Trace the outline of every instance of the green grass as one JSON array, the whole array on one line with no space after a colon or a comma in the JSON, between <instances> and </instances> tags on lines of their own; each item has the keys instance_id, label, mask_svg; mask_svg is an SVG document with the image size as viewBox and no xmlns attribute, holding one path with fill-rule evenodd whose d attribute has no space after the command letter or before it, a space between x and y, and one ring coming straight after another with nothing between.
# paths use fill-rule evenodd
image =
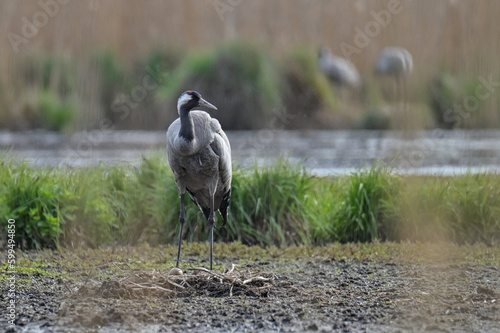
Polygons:
<instances>
[{"instance_id":1,"label":"green grass","mask_svg":"<svg viewBox=\"0 0 500 333\"><path fill-rule=\"evenodd\" d=\"M57 181L55 170L35 170L24 163L18 164L12 161L2 161L2 166L0 170L2 182L0 189L1 200L0 215L3 221L10 219L16 219L16 244L26 248L54 247L58 245L64 222L62 202L64 202L66 193Z\"/></svg>"},{"instance_id":2,"label":"green grass","mask_svg":"<svg viewBox=\"0 0 500 333\"><path fill-rule=\"evenodd\" d=\"M383 220L382 202L390 189L390 175L386 169L374 165L371 170L367 172L358 172L351 175L347 187L343 192L341 198L341 202L335 215L334 222L338 237L341 242L357 241L364 242L373 240L378 238L379 230L379 221Z\"/></svg>"},{"instance_id":3,"label":"green grass","mask_svg":"<svg viewBox=\"0 0 500 333\"><path fill-rule=\"evenodd\" d=\"M77 109L76 102L68 98L64 99L61 99L49 90L47 90L40 93L38 109L39 107L39 116L44 127L53 131L62 131L72 125L76 119Z\"/></svg>"},{"instance_id":4,"label":"green grass","mask_svg":"<svg viewBox=\"0 0 500 333\"><path fill-rule=\"evenodd\" d=\"M431 240L429 241L446 240L458 243L476 242L478 241L490 244L499 240L500 234L500 175L481 173L477 174L467 173L467 174L451 177L401 177L396 183L399 190L394 190L389 195L384 203L384 218L382 225L386 239Z\"/></svg>"},{"instance_id":5,"label":"green grass","mask_svg":"<svg viewBox=\"0 0 500 333\"><path fill-rule=\"evenodd\" d=\"M273 165L261 168L234 170L231 201L228 225L215 235L218 240L228 242L237 241L247 245L271 246L308 245L322 245L336 243L387 241L450 241L458 244L481 242L492 245L500 240L500 176L496 174L472 173L451 177L437 177L399 176L382 167L376 166L369 170L335 178L315 177L281 159ZM23 248L89 247L93 248L109 244L173 244L177 243L179 204L177 189L165 157L158 153L142 159L139 165L99 165L76 169L61 167L51 169L17 161L3 155L0 160L0 219L4 222L1 232L6 233L8 219L16 219L16 244ZM190 241L205 241L207 237L207 224L198 208L188 200L186 207L187 221L184 238Z\"/></svg>"},{"instance_id":6,"label":"green grass","mask_svg":"<svg viewBox=\"0 0 500 333\"><path fill-rule=\"evenodd\" d=\"M233 196L230 213L231 223L228 234L232 238L248 244L271 245L310 244L311 240L308 225L311 209L306 206L306 197L312 189L311 177L301 170L300 166L295 167L281 160L274 165L262 168L254 167L252 171L238 171L234 176L232 187Z\"/></svg>"}]
</instances>

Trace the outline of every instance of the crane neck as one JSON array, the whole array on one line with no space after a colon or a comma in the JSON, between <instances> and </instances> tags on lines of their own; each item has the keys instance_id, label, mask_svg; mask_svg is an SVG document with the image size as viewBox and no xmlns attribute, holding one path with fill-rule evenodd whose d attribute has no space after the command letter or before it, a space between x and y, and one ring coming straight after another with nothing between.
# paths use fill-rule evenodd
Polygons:
<instances>
[{"instance_id":1,"label":"crane neck","mask_svg":"<svg viewBox=\"0 0 500 333\"><path fill-rule=\"evenodd\" d=\"M191 109L189 107L183 106L179 108L179 112L181 125L179 132L179 136L183 138L188 141L192 141L195 137L194 126L193 120L190 114Z\"/></svg>"}]
</instances>

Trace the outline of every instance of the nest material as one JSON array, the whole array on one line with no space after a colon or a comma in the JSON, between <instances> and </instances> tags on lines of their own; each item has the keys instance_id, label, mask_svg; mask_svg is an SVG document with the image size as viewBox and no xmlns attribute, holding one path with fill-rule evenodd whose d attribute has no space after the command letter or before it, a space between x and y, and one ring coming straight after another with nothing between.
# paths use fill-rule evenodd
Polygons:
<instances>
[{"instance_id":1,"label":"nest material","mask_svg":"<svg viewBox=\"0 0 500 333\"><path fill-rule=\"evenodd\" d=\"M156 271L149 272L135 273L121 280L110 279L104 280L99 287L94 289L84 286L80 287L78 294L86 296L93 296L109 298L132 298L144 296L167 297L185 297L193 295L202 295L212 297L230 297L244 295L244 296L267 297L275 279L275 275L269 273L257 274L243 273L235 270L236 265L233 265L230 271L219 273L202 268L197 268L186 270L189 272L181 275L172 275Z\"/></svg>"}]
</instances>

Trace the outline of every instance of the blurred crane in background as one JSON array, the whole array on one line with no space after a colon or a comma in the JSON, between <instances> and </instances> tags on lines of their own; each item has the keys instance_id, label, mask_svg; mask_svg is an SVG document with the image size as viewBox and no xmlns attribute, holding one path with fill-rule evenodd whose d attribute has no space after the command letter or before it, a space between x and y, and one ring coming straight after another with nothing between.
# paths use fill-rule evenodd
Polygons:
<instances>
[{"instance_id":1,"label":"blurred crane in background","mask_svg":"<svg viewBox=\"0 0 500 333\"><path fill-rule=\"evenodd\" d=\"M356 89L359 87L361 81L360 76L355 66L349 60L333 55L328 47L322 47L319 49L318 64L318 68L335 86L340 93L347 88Z\"/></svg>"},{"instance_id":2,"label":"blurred crane in background","mask_svg":"<svg viewBox=\"0 0 500 333\"><path fill-rule=\"evenodd\" d=\"M375 66L375 72L378 74L391 76L395 79L396 87L396 98L397 102L402 101L406 106L407 98L407 77L411 72L413 68L413 63L412 56L409 51L401 47L386 47L381 52Z\"/></svg>"}]
</instances>

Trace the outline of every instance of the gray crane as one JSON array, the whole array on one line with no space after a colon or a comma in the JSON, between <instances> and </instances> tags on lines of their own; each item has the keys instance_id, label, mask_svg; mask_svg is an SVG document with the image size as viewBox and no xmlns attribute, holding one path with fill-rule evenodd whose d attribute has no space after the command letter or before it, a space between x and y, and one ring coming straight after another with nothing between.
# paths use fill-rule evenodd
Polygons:
<instances>
[{"instance_id":1,"label":"gray crane","mask_svg":"<svg viewBox=\"0 0 500 333\"><path fill-rule=\"evenodd\" d=\"M360 84L360 76L355 66L349 60L333 55L328 47L321 47L319 50L318 63L318 67L321 72L335 85L338 90L342 90L344 87L357 88Z\"/></svg>"},{"instance_id":2,"label":"gray crane","mask_svg":"<svg viewBox=\"0 0 500 333\"><path fill-rule=\"evenodd\" d=\"M232 172L231 165L231 150L229 141L217 120L204 111L192 111L193 108L204 106L211 109L218 110L215 106L204 100L197 91L186 91L179 97L177 105L179 116L169 127L166 134L167 138L167 152L168 160L174 176L180 198L180 213L179 217L180 225L178 244L177 262L176 268L179 264L183 227L185 220L184 196L186 191L202 211L209 224L210 258L210 270L212 270L213 254L213 230L215 226L215 211L219 211L223 219L222 227L227 223L228 209L230 200Z\"/></svg>"},{"instance_id":3,"label":"gray crane","mask_svg":"<svg viewBox=\"0 0 500 333\"><path fill-rule=\"evenodd\" d=\"M396 82L396 97L398 101L401 99L401 90L402 92L403 102L406 103L407 95L406 79L413 69L413 64L412 55L405 48L399 47L386 47L381 52L376 63L375 70L377 74L393 76Z\"/></svg>"}]
</instances>

